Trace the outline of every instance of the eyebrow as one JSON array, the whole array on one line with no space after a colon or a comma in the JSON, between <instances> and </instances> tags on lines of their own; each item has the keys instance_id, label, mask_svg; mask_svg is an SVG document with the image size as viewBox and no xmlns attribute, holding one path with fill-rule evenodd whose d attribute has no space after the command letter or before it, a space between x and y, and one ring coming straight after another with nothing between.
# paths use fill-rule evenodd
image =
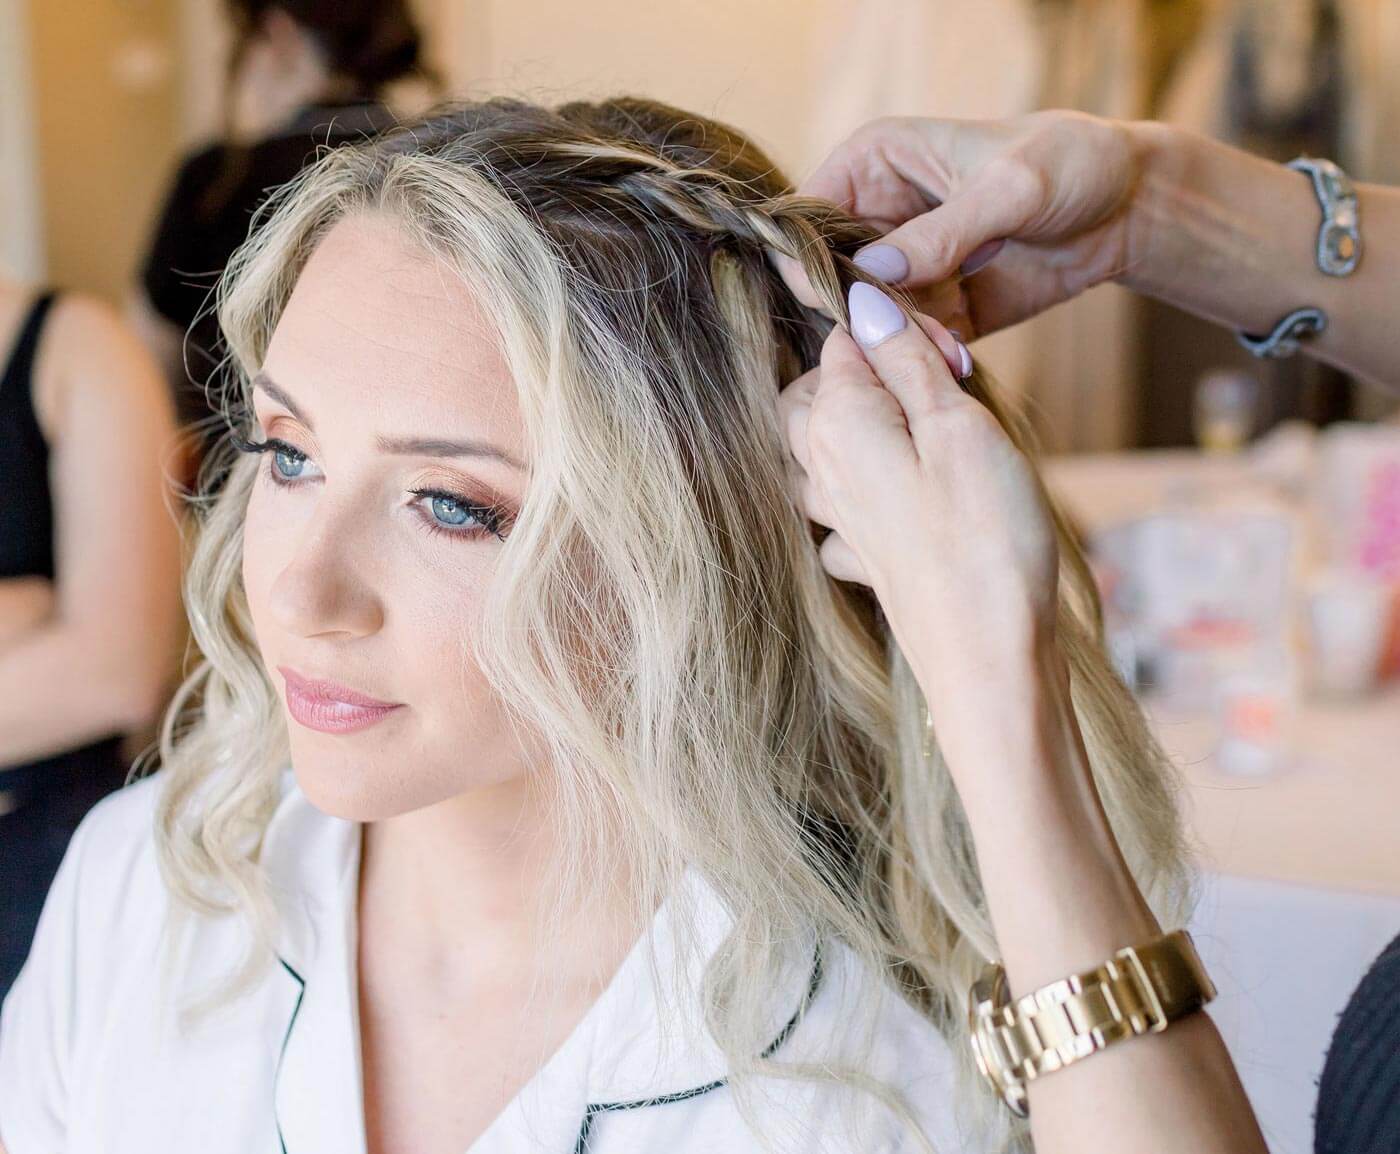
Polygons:
<instances>
[{"instance_id":1,"label":"eyebrow","mask_svg":"<svg viewBox=\"0 0 1400 1154\"><path fill-rule=\"evenodd\" d=\"M386 437L381 435L376 438L377 447L383 452L401 455L423 455L437 457L473 457L495 459L523 472L525 467L518 459L494 445L483 441L434 438L400 437ZM294 417L314 433L313 424L289 394L279 386L264 371L258 371L251 380L252 387L263 390L268 396L291 412Z\"/></svg>"}]
</instances>

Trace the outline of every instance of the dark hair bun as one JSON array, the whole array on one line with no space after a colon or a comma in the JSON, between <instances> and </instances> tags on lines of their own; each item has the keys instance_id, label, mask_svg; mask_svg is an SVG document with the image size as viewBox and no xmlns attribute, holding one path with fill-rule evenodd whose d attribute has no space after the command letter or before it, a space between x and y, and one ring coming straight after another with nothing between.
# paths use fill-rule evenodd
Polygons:
<instances>
[{"instance_id":1,"label":"dark hair bun","mask_svg":"<svg viewBox=\"0 0 1400 1154\"><path fill-rule=\"evenodd\" d=\"M327 55L333 71L354 78L367 93L413 72L420 64L421 37L405 0L228 0L234 18L247 27L256 26L271 9L281 9L314 38Z\"/></svg>"}]
</instances>

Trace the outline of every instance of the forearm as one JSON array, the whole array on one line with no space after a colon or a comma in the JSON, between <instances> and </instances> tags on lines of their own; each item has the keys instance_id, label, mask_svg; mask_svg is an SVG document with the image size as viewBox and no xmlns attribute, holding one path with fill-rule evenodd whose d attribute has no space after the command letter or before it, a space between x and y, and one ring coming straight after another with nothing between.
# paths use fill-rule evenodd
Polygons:
<instances>
[{"instance_id":1,"label":"forearm","mask_svg":"<svg viewBox=\"0 0 1400 1154\"><path fill-rule=\"evenodd\" d=\"M150 661L139 654L120 655L91 633L57 620L24 636L0 652L0 769L45 757L141 725L153 708L159 691L159 677Z\"/></svg>"},{"instance_id":2,"label":"forearm","mask_svg":"<svg viewBox=\"0 0 1400 1154\"><path fill-rule=\"evenodd\" d=\"M1155 122L1138 122L1131 125L1143 172L1127 220L1125 264L1116 281L1230 328L1257 334L1268 332L1285 313L1309 304L1323 309L1328 317L1327 330L1307 339L1301 347L1320 359L1390 388L1400 388L1400 326L1394 325L1394 296L1400 285L1400 190L1357 184L1363 255L1352 276L1329 278L1316 267L1315 252L1320 210L1306 175L1194 133Z\"/></svg>"},{"instance_id":3,"label":"forearm","mask_svg":"<svg viewBox=\"0 0 1400 1154\"><path fill-rule=\"evenodd\" d=\"M0 579L0 650L39 625L52 612L55 601L53 582L41 577L14 577Z\"/></svg>"},{"instance_id":4,"label":"forearm","mask_svg":"<svg viewBox=\"0 0 1400 1154\"><path fill-rule=\"evenodd\" d=\"M1121 856L1089 772L1082 740L1070 706L1063 658L1044 644L1006 668L976 730L959 723L944 754L957 759L959 789L971 826L990 913L1013 999L1072 973L1099 965L1122 946L1141 943L1177 926L1159 927ZM1032 1131L1039 1154L1068 1154L1109 1149L1130 1154L1265 1154L1267 1149L1222 1040L1207 1013L1195 1013L1174 1023L1164 1032L1125 1041L1028 1084ZM1005 724L990 727L985 720L1000 709Z\"/></svg>"}]
</instances>

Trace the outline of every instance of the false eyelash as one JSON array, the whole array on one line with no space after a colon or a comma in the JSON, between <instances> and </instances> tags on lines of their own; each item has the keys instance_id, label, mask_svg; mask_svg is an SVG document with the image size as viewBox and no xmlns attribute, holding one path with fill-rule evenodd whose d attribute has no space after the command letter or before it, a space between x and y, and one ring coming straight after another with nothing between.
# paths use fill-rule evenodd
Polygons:
<instances>
[{"instance_id":1,"label":"false eyelash","mask_svg":"<svg viewBox=\"0 0 1400 1154\"><path fill-rule=\"evenodd\" d=\"M244 438L231 428L228 433L230 442L240 453L260 453L269 451L276 447L281 445L273 439L257 442L250 441Z\"/></svg>"},{"instance_id":2,"label":"false eyelash","mask_svg":"<svg viewBox=\"0 0 1400 1154\"><path fill-rule=\"evenodd\" d=\"M465 510L480 523L476 532L490 534L504 541L503 527L505 518L496 508L472 501L460 494L441 489L429 487L409 491L416 496L442 499L452 502ZM245 453L262 453L276 451L301 459L306 459L306 454L289 443L277 438L270 437L258 442L250 441L231 431L231 442L238 451ZM424 518L425 527L430 533L456 537L469 537L474 535L473 530L454 530L442 525L431 518ZM285 486L295 484L291 480L279 481L274 480L274 484Z\"/></svg>"},{"instance_id":3,"label":"false eyelash","mask_svg":"<svg viewBox=\"0 0 1400 1154\"><path fill-rule=\"evenodd\" d=\"M504 519L496 509L470 501L461 495L444 490L429 487L408 491L419 497L437 498L450 501L464 509L479 522L480 531L489 533L503 540L504 536L501 531ZM429 532L461 537L471 535L471 530L454 531L430 518L425 518L425 525Z\"/></svg>"}]
</instances>

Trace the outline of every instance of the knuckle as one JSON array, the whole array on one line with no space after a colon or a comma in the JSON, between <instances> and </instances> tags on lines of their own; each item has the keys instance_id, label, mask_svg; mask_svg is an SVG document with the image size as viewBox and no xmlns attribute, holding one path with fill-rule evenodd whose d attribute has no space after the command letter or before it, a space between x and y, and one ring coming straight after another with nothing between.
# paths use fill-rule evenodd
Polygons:
<instances>
[{"instance_id":1,"label":"knuckle","mask_svg":"<svg viewBox=\"0 0 1400 1154\"><path fill-rule=\"evenodd\" d=\"M914 236L915 245L928 266L932 268L943 268L951 266L956 256L956 238L944 228L930 225Z\"/></svg>"},{"instance_id":2,"label":"knuckle","mask_svg":"<svg viewBox=\"0 0 1400 1154\"><path fill-rule=\"evenodd\" d=\"M932 386L937 371L935 359L942 364L942 355L935 347L917 349L882 371L882 379L888 385L894 386L896 390L926 390Z\"/></svg>"},{"instance_id":3,"label":"knuckle","mask_svg":"<svg viewBox=\"0 0 1400 1154\"><path fill-rule=\"evenodd\" d=\"M1043 168L1023 153L1014 152L1005 155L994 162L996 187L1013 203L1025 206L1039 204L1045 199L1048 190L1046 173Z\"/></svg>"},{"instance_id":4,"label":"knuckle","mask_svg":"<svg viewBox=\"0 0 1400 1154\"><path fill-rule=\"evenodd\" d=\"M778 407L780 413L786 414L809 403L819 384L820 369L813 369L793 379L778 392Z\"/></svg>"},{"instance_id":5,"label":"knuckle","mask_svg":"<svg viewBox=\"0 0 1400 1154\"><path fill-rule=\"evenodd\" d=\"M946 409L940 419L944 432L961 445L980 446L1004 436L1004 432L994 415L982 404L965 396Z\"/></svg>"},{"instance_id":6,"label":"knuckle","mask_svg":"<svg viewBox=\"0 0 1400 1154\"><path fill-rule=\"evenodd\" d=\"M847 390L841 393L826 395L814 405L807 423L807 445L809 453L815 458L839 459L841 447L849 441L850 430L869 420L881 398L876 390L865 391Z\"/></svg>"}]
</instances>

